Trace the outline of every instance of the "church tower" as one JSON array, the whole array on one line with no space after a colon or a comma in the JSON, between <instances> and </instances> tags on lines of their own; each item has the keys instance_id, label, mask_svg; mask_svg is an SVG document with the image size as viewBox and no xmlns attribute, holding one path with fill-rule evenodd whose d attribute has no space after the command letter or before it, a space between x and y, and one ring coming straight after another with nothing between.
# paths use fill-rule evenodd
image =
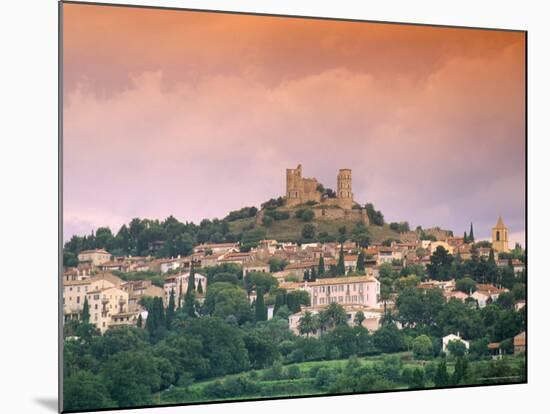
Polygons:
<instances>
[{"instance_id":1,"label":"church tower","mask_svg":"<svg viewBox=\"0 0 550 414\"><path fill-rule=\"evenodd\" d=\"M492 246L495 252L500 253L505 252L509 252L508 239L508 228L504 224L501 216L499 216L496 226L492 230Z\"/></svg>"},{"instance_id":2,"label":"church tower","mask_svg":"<svg viewBox=\"0 0 550 414\"><path fill-rule=\"evenodd\" d=\"M338 203L342 208L347 209L351 209L353 206L352 179L352 174L351 169L340 169L337 178L337 195Z\"/></svg>"}]
</instances>

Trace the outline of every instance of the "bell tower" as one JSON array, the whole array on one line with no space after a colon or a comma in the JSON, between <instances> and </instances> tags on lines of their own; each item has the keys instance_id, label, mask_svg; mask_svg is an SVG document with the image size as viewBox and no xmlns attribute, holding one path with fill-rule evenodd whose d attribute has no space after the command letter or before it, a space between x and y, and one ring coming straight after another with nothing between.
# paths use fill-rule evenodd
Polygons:
<instances>
[{"instance_id":1,"label":"bell tower","mask_svg":"<svg viewBox=\"0 0 550 414\"><path fill-rule=\"evenodd\" d=\"M492 230L492 246L495 252L499 253L504 252L509 252L508 229L504 224L501 216L499 216L496 226Z\"/></svg>"}]
</instances>

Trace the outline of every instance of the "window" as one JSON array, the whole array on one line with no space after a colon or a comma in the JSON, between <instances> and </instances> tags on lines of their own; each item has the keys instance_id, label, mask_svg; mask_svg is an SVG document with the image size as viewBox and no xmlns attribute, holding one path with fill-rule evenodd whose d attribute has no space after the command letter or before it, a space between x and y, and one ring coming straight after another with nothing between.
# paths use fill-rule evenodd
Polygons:
<instances>
[{"instance_id":1,"label":"window","mask_svg":"<svg viewBox=\"0 0 550 414\"><path fill-rule=\"evenodd\" d=\"M80 302L80 296L77 296L76 299L77 304L81 303Z\"/></svg>"}]
</instances>

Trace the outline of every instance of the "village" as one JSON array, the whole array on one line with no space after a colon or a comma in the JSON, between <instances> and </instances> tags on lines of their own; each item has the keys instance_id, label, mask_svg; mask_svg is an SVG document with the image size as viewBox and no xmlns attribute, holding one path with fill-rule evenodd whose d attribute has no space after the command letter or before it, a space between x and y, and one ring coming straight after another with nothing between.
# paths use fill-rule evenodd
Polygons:
<instances>
[{"instance_id":1,"label":"village","mask_svg":"<svg viewBox=\"0 0 550 414\"><path fill-rule=\"evenodd\" d=\"M508 229L499 216L492 232L492 240L475 244L473 234L457 237L441 231L429 237L404 237L400 240L362 245L349 239L332 242L298 242L263 239L245 252L240 242L202 243L194 246L191 254L184 257L126 256L116 256L103 249L82 250L78 254L78 266L65 267L63 274L63 312L65 321L82 319L82 313L102 333L120 326L143 326L147 324L148 313L143 298L161 298L166 309L172 299L177 308L183 306L186 291L193 290L198 304L204 303L212 280L208 276L208 269L231 266L238 271L238 278L244 281L258 274L271 278L274 287L285 292L305 292L308 299L296 311L288 316L288 327L296 335L321 335L322 327L303 329L304 315L307 320L336 302L345 312L349 326L359 322L371 332L377 331L389 313L395 312L397 293L380 286L389 272L400 276L399 281L423 290L440 289L447 301L455 299L480 309L498 300L500 295L510 291L498 279L482 276L465 287L455 269L433 279L434 271L427 271L442 254L461 262L479 260L491 263L498 269L506 269L518 279L525 278L525 262L510 256ZM311 206L321 221L329 214L369 223L364 210L356 206L351 188L351 169L342 169L337 177L338 187L335 197L324 199L316 179L302 178L300 167L287 170L287 189L284 208L294 208L306 205ZM275 295L253 288L247 290L247 298L252 308L261 296L261 302L266 304L266 319L272 319L276 311ZM523 352L525 348L525 332L520 332L514 339L514 352ZM456 332L442 338L443 349L450 338L468 343ZM525 306L525 299L519 299L513 304L517 311ZM139 279L139 273L158 275L154 284L151 277ZM490 345L497 356L501 353L498 342ZM125 280L127 274L133 274L132 280Z\"/></svg>"}]
</instances>

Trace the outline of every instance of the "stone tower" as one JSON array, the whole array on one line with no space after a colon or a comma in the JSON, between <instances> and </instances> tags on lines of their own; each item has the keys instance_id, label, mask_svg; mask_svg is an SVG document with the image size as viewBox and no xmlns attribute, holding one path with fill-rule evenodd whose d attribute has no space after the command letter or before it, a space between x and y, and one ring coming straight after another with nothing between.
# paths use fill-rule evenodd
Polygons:
<instances>
[{"instance_id":1,"label":"stone tower","mask_svg":"<svg viewBox=\"0 0 550 414\"><path fill-rule=\"evenodd\" d=\"M499 216L496 226L492 230L492 246L495 252L499 253L504 252L509 252L508 239L508 228L504 224L501 216Z\"/></svg>"},{"instance_id":2,"label":"stone tower","mask_svg":"<svg viewBox=\"0 0 550 414\"><path fill-rule=\"evenodd\" d=\"M353 206L354 200L353 202L352 181L352 174L351 169L340 169L337 178L337 197L339 206L345 209L351 209Z\"/></svg>"},{"instance_id":3,"label":"stone tower","mask_svg":"<svg viewBox=\"0 0 550 414\"><path fill-rule=\"evenodd\" d=\"M286 176L287 181L286 184L287 189L286 194L286 206L291 207L312 201L317 203L321 201L321 193L317 190L318 184L317 180L314 178L302 178L302 166L298 165L296 169L287 169Z\"/></svg>"}]
</instances>

